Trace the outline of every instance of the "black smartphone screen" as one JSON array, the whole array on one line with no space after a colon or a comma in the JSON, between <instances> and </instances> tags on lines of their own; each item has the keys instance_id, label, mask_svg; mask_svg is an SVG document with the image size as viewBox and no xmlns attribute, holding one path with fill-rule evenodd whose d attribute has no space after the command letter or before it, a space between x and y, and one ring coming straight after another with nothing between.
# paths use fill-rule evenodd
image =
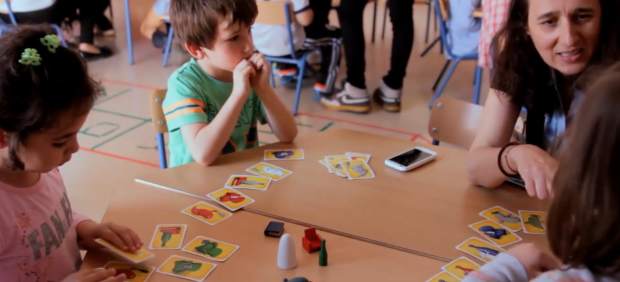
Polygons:
<instances>
[{"instance_id":1,"label":"black smartphone screen","mask_svg":"<svg viewBox=\"0 0 620 282\"><path fill-rule=\"evenodd\" d=\"M416 162L427 158L431 156L430 154L422 151L418 149L413 149L404 153L394 157L390 160L395 162L401 165L406 167Z\"/></svg>"}]
</instances>

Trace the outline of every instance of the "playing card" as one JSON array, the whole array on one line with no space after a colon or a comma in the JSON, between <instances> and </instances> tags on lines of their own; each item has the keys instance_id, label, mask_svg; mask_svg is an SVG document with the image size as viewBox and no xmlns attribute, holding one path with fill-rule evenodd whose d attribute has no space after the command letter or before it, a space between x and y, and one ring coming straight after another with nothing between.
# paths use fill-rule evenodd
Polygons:
<instances>
[{"instance_id":1,"label":"playing card","mask_svg":"<svg viewBox=\"0 0 620 282\"><path fill-rule=\"evenodd\" d=\"M98 238L93 241L101 245L114 254L118 256L135 264L138 264L147 260L155 256L150 252L143 247L138 250L134 253L124 251L118 248L112 244L100 238Z\"/></svg>"},{"instance_id":2,"label":"playing card","mask_svg":"<svg viewBox=\"0 0 620 282\"><path fill-rule=\"evenodd\" d=\"M347 156L345 155L329 155L324 157L324 159L327 164L329 167L331 172L341 177L347 177L347 176L341 164L342 160L343 161L349 160Z\"/></svg>"},{"instance_id":3,"label":"playing card","mask_svg":"<svg viewBox=\"0 0 620 282\"><path fill-rule=\"evenodd\" d=\"M441 272L437 274L425 281L426 282L457 282L461 280L457 278L448 272L444 271Z\"/></svg>"},{"instance_id":4,"label":"playing card","mask_svg":"<svg viewBox=\"0 0 620 282\"><path fill-rule=\"evenodd\" d=\"M264 151L264 160L303 160L304 158L304 150L300 149L283 149L273 150L269 149Z\"/></svg>"},{"instance_id":5,"label":"playing card","mask_svg":"<svg viewBox=\"0 0 620 282\"><path fill-rule=\"evenodd\" d=\"M116 269L116 275L125 274L126 281L135 282L142 282L147 281L152 274L154 270L150 267L135 265L129 263L117 261L112 261L105 264L103 268L110 269Z\"/></svg>"},{"instance_id":6,"label":"playing card","mask_svg":"<svg viewBox=\"0 0 620 282\"><path fill-rule=\"evenodd\" d=\"M172 255L167 259L157 268L157 272L167 275L190 280L195 281L202 281L214 270L217 265L212 263L191 258L176 255Z\"/></svg>"},{"instance_id":7,"label":"playing card","mask_svg":"<svg viewBox=\"0 0 620 282\"><path fill-rule=\"evenodd\" d=\"M181 212L194 218L210 225L214 225L232 216L230 212L215 206L204 201L199 201L188 207L182 210Z\"/></svg>"},{"instance_id":8,"label":"playing card","mask_svg":"<svg viewBox=\"0 0 620 282\"><path fill-rule=\"evenodd\" d=\"M457 245L456 249L472 256L484 262L488 262L492 260L496 256L504 251L503 249L497 246L479 238L475 237L470 237L458 245Z\"/></svg>"},{"instance_id":9,"label":"playing card","mask_svg":"<svg viewBox=\"0 0 620 282\"><path fill-rule=\"evenodd\" d=\"M231 175L227 181L225 185L226 188L243 189L249 189L265 191L268 189L271 182L271 178L262 176L250 175Z\"/></svg>"},{"instance_id":10,"label":"playing card","mask_svg":"<svg viewBox=\"0 0 620 282\"><path fill-rule=\"evenodd\" d=\"M488 220L483 220L470 225L469 227L490 241L498 246L503 247L519 242L521 239L520 237L501 225L495 222Z\"/></svg>"},{"instance_id":11,"label":"playing card","mask_svg":"<svg viewBox=\"0 0 620 282\"><path fill-rule=\"evenodd\" d=\"M479 269L480 265L472 260L465 257L460 257L443 266L442 269L458 278L458 279L462 279L470 273Z\"/></svg>"},{"instance_id":12,"label":"playing card","mask_svg":"<svg viewBox=\"0 0 620 282\"><path fill-rule=\"evenodd\" d=\"M519 215L521 218L522 225L524 233L531 234L545 234L546 230L545 226L546 224L546 213L541 211L535 211L519 210Z\"/></svg>"},{"instance_id":13,"label":"playing card","mask_svg":"<svg viewBox=\"0 0 620 282\"><path fill-rule=\"evenodd\" d=\"M278 181L292 174L292 171L264 162L259 163L254 165L246 170L247 171L254 174L269 177L274 181Z\"/></svg>"},{"instance_id":14,"label":"playing card","mask_svg":"<svg viewBox=\"0 0 620 282\"><path fill-rule=\"evenodd\" d=\"M178 249L182 246L185 235L187 229L187 225L183 224L158 224L156 227L149 245L149 249Z\"/></svg>"},{"instance_id":15,"label":"playing card","mask_svg":"<svg viewBox=\"0 0 620 282\"><path fill-rule=\"evenodd\" d=\"M370 161L371 155L369 154L353 152L346 152L345 155L351 160L356 160L360 159L367 163Z\"/></svg>"},{"instance_id":16,"label":"playing card","mask_svg":"<svg viewBox=\"0 0 620 282\"><path fill-rule=\"evenodd\" d=\"M203 236L197 236L184 246L182 250L189 253L209 259L222 262L225 261L233 255L239 248L239 246L234 244L229 243Z\"/></svg>"},{"instance_id":17,"label":"playing card","mask_svg":"<svg viewBox=\"0 0 620 282\"><path fill-rule=\"evenodd\" d=\"M254 203L255 200L237 190L232 189L228 188L221 188L206 195L226 208L231 211L235 211L251 204Z\"/></svg>"},{"instance_id":18,"label":"playing card","mask_svg":"<svg viewBox=\"0 0 620 282\"><path fill-rule=\"evenodd\" d=\"M376 177L373 171L370 167L364 160L360 159L354 160L347 160L341 161L341 165L347 176L349 180L364 179L370 179Z\"/></svg>"},{"instance_id":19,"label":"playing card","mask_svg":"<svg viewBox=\"0 0 620 282\"><path fill-rule=\"evenodd\" d=\"M511 211L500 206L495 206L488 209L481 211L480 215L485 218L500 224L513 232L517 232L521 230L521 221L518 215L512 212Z\"/></svg>"}]
</instances>

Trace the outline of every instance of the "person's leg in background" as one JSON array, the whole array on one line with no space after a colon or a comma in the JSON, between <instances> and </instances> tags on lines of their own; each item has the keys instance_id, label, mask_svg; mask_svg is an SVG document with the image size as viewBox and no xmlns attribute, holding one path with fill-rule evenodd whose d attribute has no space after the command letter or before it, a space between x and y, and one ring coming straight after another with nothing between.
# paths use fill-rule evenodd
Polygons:
<instances>
[{"instance_id":1,"label":"person's leg in background","mask_svg":"<svg viewBox=\"0 0 620 282\"><path fill-rule=\"evenodd\" d=\"M157 48L163 48L167 40L169 28L169 24L165 22L164 18L168 16L170 0L156 0L152 7L149 11L147 15L142 22L140 27L140 31L143 36L151 40L153 45Z\"/></svg>"},{"instance_id":2,"label":"person's leg in background","mask_svg":"<svg viewBox=\"0 0 620 282\"><path fill-rule=\"evenodd\" d=\"M390 18L392 23L393 35L390 64L390 69L387 74L382 80L379 87L374 92L374 100L387 111L392 112L399 112L401 107L401 97L403 82L412 50L414 37L413 14L413 0L389 0L390 10Z\"/></svg>"},{"instance_id":3,"label":"person's leg in background","mask_svg":"<svg viewBox=\"0 0 620 282\"><path fill-rule=\"evenodd\" d=\"M307 40L312 45L319 48L321 55L321 63L316 82L313 87L315 92L321 93L325 97L333 92L333 86L339 63L340 44L333 39L341 40L342 36L342 31L338 28L329 25L329 14L332 8L332 0L310 0L309 3L314 15L312 23L304 28ZM338 55L333 53L338 51Z\"/></svg>"},{"instance_id":4,"label":"person's leg in background","mask_svg":"<svg viewBox=\"0 0 620 282\"><path fill-rule=\"evenodd\" d=\"M108 57L113 53L109 48L97 46L94 43L94 27L98 16L104 12L105 8L105 4L109 4L109 0L90 0L86 1L77 1L79 13L80 29L80 41L78 49L87 60Z\"/></svg>"},{"instance_id":5,"label":"person's leg in background","mask_svg":"<svg viewBox=\"0 0 620 282\"><path fill-rule=\"evenodd\" d=\"M365 76L365 41L363 31L363 12L367 2L363 0L342 0L338 10L339 20L342 28L344 49L347 69L347 77L344 89L334 97L330 99L326 98L321 98L321 103L329 109L343 111L362 113L366 113L370 112L370 104L369 97L366 91Z\"/></svg>"},{"instance_id":6,"label":"person's leg in background","mask_svg":"<svg viewBox=\"0 0 620 282\"><path fill-rule=\"evenodd\" d=\"M105 12L110 6L110 0L102 0L95 3L99 6L95 8L99 11L95 14L95 25L101 35L107 36L111 36L115 35L114 28L110 20L105 14Z\"/></svg>"}]
</instances>

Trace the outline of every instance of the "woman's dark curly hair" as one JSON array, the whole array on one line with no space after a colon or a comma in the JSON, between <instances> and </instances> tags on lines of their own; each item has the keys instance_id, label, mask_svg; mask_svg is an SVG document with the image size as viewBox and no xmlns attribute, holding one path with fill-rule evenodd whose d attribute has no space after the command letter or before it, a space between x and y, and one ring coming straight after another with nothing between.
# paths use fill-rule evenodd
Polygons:
<instances>
[{"instance_id":1,"label":"woman's dark curly hair","mask_svg":"<svg viewBox=\"0 0 620 282\"><path fill-rule=\"evenodd\" d=\"M494 66L491 81L491 87L508 95L513 103L518 106L525 106L528 111L526 129L527 143L541 146L543 143L544 123L545 114L550 113L560 108L561 102L553 83L552 70L543 60L536 49L533 42L528 33L528 20L529 0L512 0L506 25L495 35L492 45L494 57ZM620 8L619 0L599 0L602 13L601 18L599 42L591 60L589 66L596 65L604 62L615 61L620 58L620 18L616 15Z\"/></svg>"}]
</instances>

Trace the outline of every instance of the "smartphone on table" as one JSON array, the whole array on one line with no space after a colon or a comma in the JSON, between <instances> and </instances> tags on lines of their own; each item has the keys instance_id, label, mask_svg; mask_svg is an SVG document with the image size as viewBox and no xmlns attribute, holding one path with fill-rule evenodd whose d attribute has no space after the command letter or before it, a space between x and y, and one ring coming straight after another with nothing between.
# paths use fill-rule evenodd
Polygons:
<instances>
[{"instance_id":1,"label":"smartphone on table","mask_svg":"<svg viewBox=\"0 0 620 282\"><path fill-rule=\"evenodd\" d=\"M404 172L409 171L428 163L432 161L437 157L437 153L427 148L417 146L412 149L403 152L396 155L385 160L385 165L396 170Z\"/></svg>"}]
</instances>

